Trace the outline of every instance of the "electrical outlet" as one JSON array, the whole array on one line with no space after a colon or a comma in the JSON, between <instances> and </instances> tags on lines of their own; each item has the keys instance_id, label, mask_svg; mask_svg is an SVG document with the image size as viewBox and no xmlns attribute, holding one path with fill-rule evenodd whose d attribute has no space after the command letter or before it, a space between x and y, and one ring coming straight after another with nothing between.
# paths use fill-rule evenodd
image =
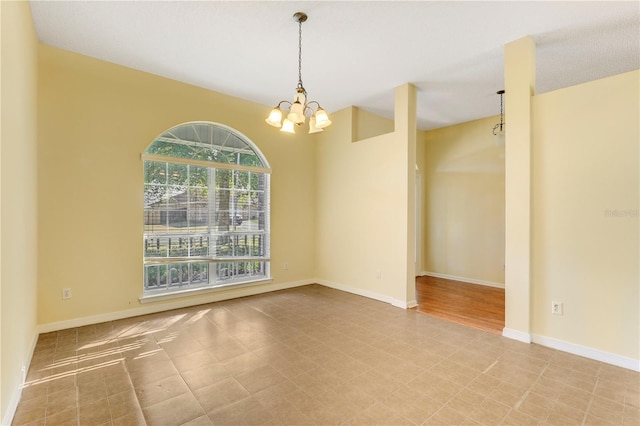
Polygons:
<instances>
[{"instance_id":1,"label":"electrical outlet","mask_svg":"<svg viewBox=\"0 0 640 426\"><path fill-rule=\"evenodd\" d=\"M381 271L376 271L376 279L381 279Z\"/></svg>"},{"instance_id":2,"label":"electrical outlet","mask_svg":"<svg viewBox=\"0 0 640 426\"><path fill-rule=\"evenodd\" d=\"M62 299L64 300L71 299L71 289L69 288L64 288L62 291Z\"/></svg>"},{"instance_id":3,"label":"electrical outlet","mask_svg":"<svg viewBox=\"0 0 640 426\"><path fill-rule=\"evenodd\" d=\"M288 270L289 268L288 267L288 263L285 262L284 265L284 270Z\"/></svg>"},{"instance_id":4,"label":"electrical outlet","mask_svg":"<svg viewBox=\"0 0 640 426\"><path fill-rule=\"evenodd\" d=\"M552 308L551 309L551 313L557 315L563 315L563 304L562 302L552 301L551 304Z\"/></svg>"}]
</instances>

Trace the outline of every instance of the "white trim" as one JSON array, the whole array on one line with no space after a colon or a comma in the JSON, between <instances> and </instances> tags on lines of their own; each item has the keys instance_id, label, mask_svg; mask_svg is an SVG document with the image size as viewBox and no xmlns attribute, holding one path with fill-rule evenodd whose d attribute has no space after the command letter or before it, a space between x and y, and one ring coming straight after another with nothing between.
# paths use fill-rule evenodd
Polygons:
<instances>
[{"instance_id":1,"label":"white trim","mask_svg":"<svg viewBox=\"0 0 640 426\"><path fill-rule=\"evenodd\" d=\"M416 308L418 305L417 300L412 300L408 302L407 303L407 308L405 309L409 309Z\"/></svg>"},{"instance_id":2,"label":"white trim","mask_svg":"<svg viewBox=\"0 0 640 426\"><path fill-rule=\"evenodd\" d=\"M23 383L17 387L14 391L9 401L5 414L4 419L3 417L1 425L11 425L21 398L21 395Z\"/></svg>"},{"instance_id":3,"label":"white trim","mask_svg":"<svg viewBox=\"0 0 640 426\"><path fill-rule=\"evenodd\" d=\"M144 259L144 265L160 265L172 263L196 263L203 262L212 263L245 262L269 262L272 260L268 257L251 257L247 256L227 257L199 256L189 256L185 257L148 257ZM236 231L225 232L225 234L230 236L237 235L241 236L249 234L267 236L269 235L263 231L256 232ZM163 236L167 235L171 236L177 234L150 234L151 235L158 235ZM176 235L190 235L186 232ZM268 280L271 278L263 278L259 280Z\"/></svg>"},{"instance_id":4,"label":"white trim","mask_svg":"<svg viewBox=\"0 0 640 426\"><path fill-rule=\"evenodd\" d=\"M225 300L254 295L291 288L307 285L315 283L314 279L274 284L269 284L258 286L247 286L239 288L233 288L223 292L221 291L202 297L177 300L173 302L160 304L153 303L145 304L145 306L128 310L108 313L43 324L38 326L38 333L43 333L105 322L143 315L215 302Z\"/></svg>"},{"instance_id":5,"label":"white trim","mask_svg":"<svg viewBox=\"0 0 640 426\"><path fill-rule=\"evenodd\" d=\"M38 340L39 334L36 329L27 358L23 363L23 372L19 386L13 391L5 412L1 425L11 425L19 404L23 387L26 379L26 375L31 363L32 357Z\"/></svg>"},{"instance_id":6,"label":"white trim","mask_svg":"<svg viewBox=\"0 0 640 426\"><path fill-rule=\"evenodd\" d=\"M270 277L254 281L246 282L238 282L210 287L201 287L169 292L164 292L144 294L139 297L139 300L142 304L161 301L193 296L223 291L227 291L234 288L240 288L267 284L272 282L273 278Z\"/></svg>"},{"instance_id":7,"label":"white trim","mask_svg":"<svg viewBox=\"0 0 640 426\"><path fill-rule=\"evenodd\" d=\"M149 144L150 145L157 139L161 138L163 134L168 133L177 128L188 125L197 124L202 124L211 125L215 127L220 127L237 136L245 142L254 152L261 160L263 164L267 169L271 170L270 165L266 158L262 152L254 142L241 132L229 126L219 123L211 121L205 121L197 120L195 121L190 121L181 123L174 126L164 131L153 139ZM222 164L220 163L214 163L217 164Z\"/></svg>"},{"instance_id":8,"label":"white trim","mask_svg":"<svg viewBox=\"0 0 640 426\"><path fill-rule=\"evenodd\" d=\"M531 334L516 330L507 328L505 327L503 330L502 336L508 338L522 342L527 343L531 343Z\"/></svg>"},{"instance_id":9,"label":"white trim","mask_svg":"<svg viewBox=\"0 0 640 426\"><path fill-rule=\"evenodd\" d=\"M544 346L584 357L605 363L640 372L640 360L626 357L592 348L552 338L533 334L533 342Z\"/></svg>"},{"instance_id":10,"label":"white trim","mask_svg":"<svg viewBox=\"0 0 640 426\"><path fill-rule=\"evenodd\" d=\"M433 272L424 271L420 273L423 276L429 276L433 277L446 279L468 283L481 285L500 288L504 289L505 285L502 283L488 281L476 279L464 277L454 276L453 275L437 273Z\"/></svg>"},{"instance_id":11,"label":"white trim","mask_svg":"<svg viewBox=\"0 0 640 426\"><path fill-rule=\"evenodd\" d=\"M354 287L347 286L342 284L320 279L317 279L315 282L323 286L339 290L358 295L390 304L397 307L404 309L410 308L412 303L416 301L412 301L408 303L388 296Z\"/></svg>"}]
</instances>

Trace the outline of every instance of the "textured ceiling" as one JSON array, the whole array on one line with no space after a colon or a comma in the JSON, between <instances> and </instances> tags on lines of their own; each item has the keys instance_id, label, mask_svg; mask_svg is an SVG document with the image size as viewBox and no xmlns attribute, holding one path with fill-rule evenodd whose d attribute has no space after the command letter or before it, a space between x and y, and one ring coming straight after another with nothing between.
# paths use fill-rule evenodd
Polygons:
<instances>
[{"instance_id":1,"label":"textured ceiling","mask_svg":"<svg viewBox=\"0 0 640 426\"><path fill-rule=\"evenodd\" d=\"M432 129L499 114L499 98L495 92L503 88L503 45L525 36L532 36L537 45L536 72L536 92L541 93L640 68L640 3L636 1L567 1L505 2L403 1L195 1L124 1L31 1L32 12L39 40L46 44L246 99L265 105L265 114L279 100L292 98L297 82L297 24L291 16L298 11L306 12L310 18L303 25L303 81L311 99L319 101L329 113L353 105L389 118L393 118L393 88L408 82L418 86L418 124L420 129Z\"/></svg>"}]
</instances>

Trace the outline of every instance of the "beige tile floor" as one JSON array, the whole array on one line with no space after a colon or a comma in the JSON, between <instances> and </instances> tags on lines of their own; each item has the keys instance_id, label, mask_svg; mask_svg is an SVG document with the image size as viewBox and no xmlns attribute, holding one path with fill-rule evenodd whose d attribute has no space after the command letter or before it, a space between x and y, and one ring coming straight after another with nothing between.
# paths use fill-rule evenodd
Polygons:
<instances>
[{"instance_id":1,"label":"beige tile floor","mask_svg":"<svg viewBox=\"0 0 640 426\"><path fill-rule=\"evenodd\" d=\"M12 424L80 425L261 425L440 425L459 424L640 425L640 374L533 344L529 345L318 285L311 286L45 334L39 338L20 403Z\"/></svg>"}]
</instances>

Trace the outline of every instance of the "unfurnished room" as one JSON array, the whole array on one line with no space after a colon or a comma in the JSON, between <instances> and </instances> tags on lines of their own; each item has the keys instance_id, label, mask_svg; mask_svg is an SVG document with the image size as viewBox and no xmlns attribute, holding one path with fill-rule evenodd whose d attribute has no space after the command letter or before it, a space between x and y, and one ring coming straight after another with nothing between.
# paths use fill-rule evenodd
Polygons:
<instances>
[{"instance_id":1,"label":"unfurnished room","mask_svg":"<svg viewBox=\"0 0 640 426\"><path fill-rule=\"evenodd\" d=\"M0 425L640 425L640 2L627 1L0 1Z\"/></svg>"}]
</instances>

